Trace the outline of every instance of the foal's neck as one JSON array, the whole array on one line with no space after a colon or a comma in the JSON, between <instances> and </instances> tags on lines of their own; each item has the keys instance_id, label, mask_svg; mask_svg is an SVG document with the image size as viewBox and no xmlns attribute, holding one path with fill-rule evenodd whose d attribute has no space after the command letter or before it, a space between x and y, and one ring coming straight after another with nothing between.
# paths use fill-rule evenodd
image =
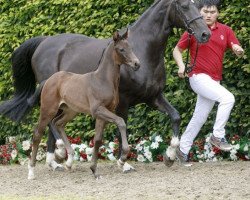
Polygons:
<instances>
[{"instance_id":1,"label":"foal's neck","mask_svg":"<svg viewBox=\"0 0 250 200\"><path fill-rule=\"evenodd\" d=\"M106 82L113 83L116 85L119 80L120 76L120 66L115 62L114 49L114 42L112 42L106 49L104 53L103 57L100 64L95 72L96 76L101 79L101 80Z\"/></svg>"}]
</instances>

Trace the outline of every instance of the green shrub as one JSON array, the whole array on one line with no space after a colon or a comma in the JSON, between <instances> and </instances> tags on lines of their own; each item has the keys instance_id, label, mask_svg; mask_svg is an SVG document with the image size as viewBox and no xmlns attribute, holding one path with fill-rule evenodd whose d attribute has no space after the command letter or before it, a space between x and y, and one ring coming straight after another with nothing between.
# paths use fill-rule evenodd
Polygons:
<instances>
[{"instance_id":1,"label":"green shrub","mask_svg":"<svg viewBox=\"0 0 250 200\"><path fill-rule=\"evenodd\" d=\"M99 38L106 38L111 36L114 31L134 22L153 2L153 0L86 0L82 1L78 0L36 0L32 1L26 0L0 0L0 92L0 102L9 99L13 94L13 90L11 66L10 60L11 54L19 45L29 38L40 35L53 35L63 33L78 33ZM250 23L248 19L250 9L247 1L232 0L232 1L227 0L223 2L223 7L220 20L232 27L235 31L246 52L244 59L238 59L230 51L226 54L224 62L225 66L223 83L229 90L233 92L236 98L236 103L227 127L228 132L242 134L249 130L249 115L250 111L249 98L250 81L249 76L250 71L249 56L249 31ZM187 84L184 80L178 78L176 65L172 57L172 51L178 40L182 31L175 31L169 39L166 51L166 69L167 79L165 91L165 96L179 112L182 118L181 131L184 129L191 117L194 107L196 99L195 95L188 89ZM162 135L165 139L170 137L172 133L170 118L159 112L142 104L130 109L128 123L128 128L134 139L142 136L146 136L154 133ZM27 117L25 123L17 124L1 116L0 117L0 143L4 142L6 136L19 135L26 139L30 138L34 127L37 122L39 109L35 108ZM71 123L66 128L67 133L72 136L79 135L83 138L87 139L93 136L94 120L89 116L79 116ZM211 114L209 119L203 128L200 134L205 134L211 130L215 115L215 109ZM109 138L113 137L115 133L115 125L109 125L106 130L106 137Z\"/></svg>"}]
</instances>

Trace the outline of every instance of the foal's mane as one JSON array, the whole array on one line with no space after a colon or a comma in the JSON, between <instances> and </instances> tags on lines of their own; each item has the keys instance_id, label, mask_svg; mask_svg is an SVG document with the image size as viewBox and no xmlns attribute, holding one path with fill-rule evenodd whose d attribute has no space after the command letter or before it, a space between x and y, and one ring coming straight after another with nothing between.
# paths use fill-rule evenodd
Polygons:
<instances>
[{"instance_id":1,"label":"foal's mane","mask_svg":"<svg viewBox=\"0 0 250 200\"><path fill-rule=\"evenodd\" d=\"M107 45L103 50L101 56L101 57L98 62L97 67L98 68L100 67L98 66L102 63L104 56L105 56L108 49L113 42L114 41L110 40Z\"/></svg>"}]
</instances>

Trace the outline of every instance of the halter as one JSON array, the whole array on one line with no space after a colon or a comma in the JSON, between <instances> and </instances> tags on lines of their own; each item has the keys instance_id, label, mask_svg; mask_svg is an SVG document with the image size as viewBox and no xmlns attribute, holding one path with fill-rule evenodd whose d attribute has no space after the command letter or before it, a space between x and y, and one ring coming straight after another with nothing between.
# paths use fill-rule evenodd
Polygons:
<instances>
[{"instance_id":1,"label":"halter","mask_svg":"<svg viewBox=\"0 0 250 200\"><path fill-rule=\"evenodd\" d=\"M190 26L190 24L195 21L199 19L202 19L203 17L201 15L196 17L192 19L187 19L187 18L183 12L181 8L180 10L180 5L178 4L176 0L173 0L173 2L175 5L175 12L176 10L181 17L182 18L186 29L189 34L193 35L194 33L193 29Z\"/></svg>"},{"instance_id":2,"label":"halter","mask_svg":"<svg viewBox=\"0 0 250 200\"><path fill-rule=\"evenodd\" d=\"M187 66L190 64L188 60L189 60L190 43L191 37L191 36L195 34L195 33L191 27L190 28L190 24L196 20L204 18L201 15L192 19L187 19L187 18L183 12L181 8L180 10L180 5L178 4L176 0L173 0L173 2L175 6L175 11L180 15L183 20L185 27L188 33L188 49L186 61L185 66L185 72L186 74L191 72L193 68L196 64L196 60L198 52L198 48L199 44L197 41L196 51L193 64L191 66ZM175 17L176 19L176 14Z\"/></svg>"}]
</instances>

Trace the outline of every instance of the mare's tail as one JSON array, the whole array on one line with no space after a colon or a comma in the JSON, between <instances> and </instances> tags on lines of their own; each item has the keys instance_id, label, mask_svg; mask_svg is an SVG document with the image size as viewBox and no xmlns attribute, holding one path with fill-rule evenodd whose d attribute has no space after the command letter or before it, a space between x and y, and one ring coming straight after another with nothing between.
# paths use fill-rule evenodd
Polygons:
<instances>
[{"instance_id":1,"label":"mare's tail","mask_svg":"<svg viewBox=\"0 0 250 200\"><path fill-rule=\"evenodd\" d=\"M31 59L36 49L39 45L46 37L41 36L39 37L35 37L30 39L26 41L19 47L14 51L11 58L14 84L15 91L14 95L11 99L4 102L0 105L0 114L4 115L14 121L19 121L31 110L34 105L34 102L31 104L27 101L34 93L36 89L36 81L34 73L32 70Z\"/></svg>"}]
</instances>

